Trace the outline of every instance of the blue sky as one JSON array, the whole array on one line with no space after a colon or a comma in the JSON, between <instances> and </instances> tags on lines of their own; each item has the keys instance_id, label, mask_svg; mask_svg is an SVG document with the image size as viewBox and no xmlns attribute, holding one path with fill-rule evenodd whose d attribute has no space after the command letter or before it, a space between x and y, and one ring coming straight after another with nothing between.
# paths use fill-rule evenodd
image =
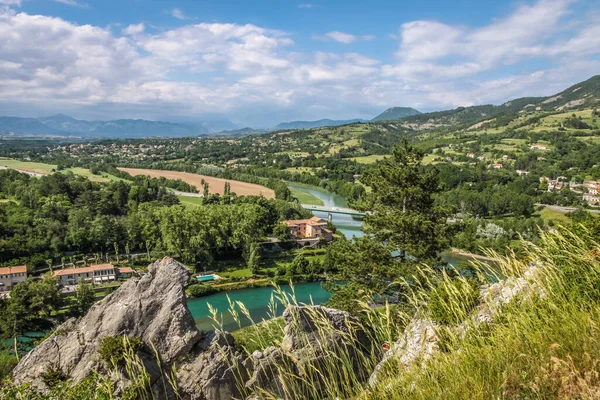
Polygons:
<instances>
[{"instance_id":1,"label":"blue sky","mask_svg":"<svg viewBox=\"0 0 600 400\"><path fill-rule=\"evenodd\" d=\"M594 0L480 1L433 1L406 2L382 0L286 1L101 0L0 0L0 115L37 116L60 112L87 119L138 118L190 121L227 118L242 126L269 127L286 120L332 118L370 118L391 106L408 106L427 111L484 103L500 103L523 95L549 95L600 72L600 4Z\"/></svg>"}]
</instances>

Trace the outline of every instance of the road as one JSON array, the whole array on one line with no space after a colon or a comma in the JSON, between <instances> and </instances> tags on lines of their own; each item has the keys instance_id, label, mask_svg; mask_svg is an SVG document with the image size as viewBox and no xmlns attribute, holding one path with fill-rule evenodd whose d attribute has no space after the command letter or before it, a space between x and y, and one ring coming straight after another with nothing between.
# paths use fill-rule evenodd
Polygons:
<instances>
[{"instance_id":1,"label":"road","mask_svg":"<svg viewBox=\"0 0 600 400\"><path fill-rule=\"evenodd\" d=\"M553 210L558 211L564 213L568 213L576 210L576 208L553 205L549 205L538 203L534 205L544 207ZM600 210L596 209L584 209L587 211L591 213L600 213Z\"/></svg>"}]
</instances>

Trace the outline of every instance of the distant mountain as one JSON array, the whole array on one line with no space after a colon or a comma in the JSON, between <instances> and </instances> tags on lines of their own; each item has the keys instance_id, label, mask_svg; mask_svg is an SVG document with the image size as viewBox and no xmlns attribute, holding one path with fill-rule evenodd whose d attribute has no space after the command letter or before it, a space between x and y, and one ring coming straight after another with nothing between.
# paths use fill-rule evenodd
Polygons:
<instances>
[{"instance_id":1,"label":"distant mountain","mask_svg":"<svg viewBox=\"0 0 600 400\"><path fill-rule=\"evenodd\" d=\"M255 129L248 127L238 129L230 130L224 130L214 133L214 135L225 136L240 136L259 135L264 134L270 132L270 130L262 129Z\"/></svg>"},{"instance_id":2,"label":"distant mountain","mask_svg":"<svg viewBox=\"0 0 600 400\"><path fill-rule=\"evenodd\" d=\"M95 121L79 120L63 114L58 114L53 116L38 118L0 117L0 132L41 135L47 134L68 136L97 137L107 137L130 138L154 136L171 137L179 137L203 135L210 131L202 125L196 125L136 119L124 119L109 121Z\"/></svg>"},{"instance_id":3,"label":"distant mountain","mask_svg":"<svg viewBox=\"0 0 600 400\"><path fill-rule=\"evenodd\" d=\"M192 136L208 133L208 129L202 126L184 124L159 121L153 121L137 119L122 119L110 121L93 121L79 120L63 114L60 114L49 117L39 118L37 120L53 130L63 132L85 136L114 137L136 137L159 136L171 137Z\"/></svg>"},{"instance_id":4,"label":"distant mountain","mask_svg":"<svg viewBox=\"0 0 600 400\"><path fill-rule=\"evenodd\" d=\"M300 129L308 129L329 126L337 126L360 122L367 122L366 120L358 119L344 120L340 120L322 119L317 121L295 121L280 123L272 129L277 130Z\"/></svg>"},{"instance_id":5,"label":"distant mountain","mask_svg":"<svg viewBox=\"0 0 600 400\"><path fill-rule=\"evenodd\" d=\"M18 133L41 134L57 134L58 132L54 129L47 126L36 119L32 118L6 117L0 117L0 132L5 133Z\"/></svg>"},{"instance_id":6,"label":"distant mountain","mask_svg":"<svg viewBox=\"0 0 600 400\"><path fill-rule=\"evenodd\" d=\"M389 108L371 120L371 122L394 120L410 116L421 114L418 110L408 107L393 107Z\"/></svg>"},{"instance_id":7,"label":"distant mountain","mask_svg":"<svg viewBox=\"0 0 600 400\"><path fill-rule=\"evenodd\" d=\"M201 126L203 126L207 131L211 133L215 133L223 131L227 131L240 129L244 129L243 127L227 119L212 119L208 120L201 121Z\"/></svg>"},{"instance_id":8,"label":"distant mountain","mask_svg":"<svg viewBox=\"0 0 600 400\"><path fill-rule=\"evenodd\" d=\"M511 100L501 105L481 105L465 107L459 107L455 109L415 115L403 118L401 122L406 126L417 129L428 129L442 126L467 125L478 123L495 124L503 124L523 113L539 111L554 112L564 112L574 109L600 106L600 75L596 75L588 80L578 83L555 95L544 97L524 97Z\"/></svg>"}]
</instances>

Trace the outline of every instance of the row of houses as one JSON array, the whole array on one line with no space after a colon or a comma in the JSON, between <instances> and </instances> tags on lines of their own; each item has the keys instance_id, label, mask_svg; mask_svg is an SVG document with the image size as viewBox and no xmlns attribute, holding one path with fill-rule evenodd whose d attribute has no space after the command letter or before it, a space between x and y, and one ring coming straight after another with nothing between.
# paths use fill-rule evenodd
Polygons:
<instances>
[{"instance_id":1,"label":"row of houses","mask_svg":"<svg viewBox=\"0 0 600 400\"><path fill-rule=\"evenodd\" d=\"M548 182L547 192L560 191L564 189L569 189L583 194L583 200L592 205L596 205L600 204L600 199L598 195L600 188L600 182L593 180L587 180L582 183L573 181L569 181L567 177L560 176L555 179L551 179L547 177L541 177L539 182Z\"/></svg>"},{"instance_id":2,"label":"row of houses","mask_svg":"<svg viewBox=\"0 0 600 400\"><path fill-rule=\"evenodd\" d=\"M61 269L53 271L52 276L57 278L59 286L65 286L76 285L82 282L87 282L97 284L111 282L121 278L130 278L135 272L131 267L116 267L111 264L101 264L86 267ZM28 275L26 266L18 266L14 267L4 267L0 268L0 293L3 297L12 291L16 285L27 280Z\"/></svg>"},{"instance_id":3,"label":"row of houses","mask_svg":"<svg viewBox=\"0 0 600 400\"><path fill-rule=\"evenodd\" d=\"M53 277L58 278L60 286L76 285L82 282L87 282L97 284L105 283L115 281L120 278L127 278L133 276L134 270L129 267L116 267L111 264L101 264L86 267L62 269L53 272Z\"/></svg>"}]
</instances>

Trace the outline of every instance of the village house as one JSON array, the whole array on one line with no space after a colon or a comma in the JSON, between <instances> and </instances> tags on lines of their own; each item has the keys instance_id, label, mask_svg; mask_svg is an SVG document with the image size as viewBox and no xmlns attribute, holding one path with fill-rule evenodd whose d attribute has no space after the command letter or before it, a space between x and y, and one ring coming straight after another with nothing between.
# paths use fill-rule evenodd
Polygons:
<instances>
[{"instance_id":1,"label":"village house","mask_svg":"<svg viewBox=\"0 0 600 400\"><path fill-rule=\"evenodd\" d=\"M483 156L479 156L476 158L480 161L484 161L486 158Z\"/></svg>"},{"instance_id":2,"label":"village house","mask_svg":"<svg viewBox=\"0 0 600 400\"><path fill-rule=\"evenodd\" d=\"M499 163L495 163L497 164L491 164L491 167L495 169L499 169L503 168L503 164Z\"/></svg>"},{"instance_id":3,"label":"village house","mask_svg":"<svg viewBox=\"0 0 600 400\"><path fill-rule=\"evenodd\" d=\"M583 195L583 200L585 201L590 205L597 205L600 203L600 199L595 195L592 195L588 193Z\"/></svg>"},{"instance_id":4,"label":"village house","mask_svg":"<svg viewBox=\"0 0 600 400\"><path fill-rule=\"evenodd\" d=\"M471 158L475 158L475 154L473 153L469 153L468 152L467 157Z\"/></svg>"},{"instance_id":5,"label":"village house","mask_svg":"<svg viewBox=\"0 0 600 400\"><path fill-rule=\"evenodd\" d=\"M53 277L58 277L60 286L72 285L76 285L82 282L87 282L97 284L109 282L117 280L119 278L126 278L130 277L134 274L134 270L129 267L123 267L117 268L111 264L103 264L99 265L94 265L86 267L62 269L53 272Z\"/></svg>"},{"instance_id":6,"label":"village house","mask_svg":"<svg viewBox=\"0 0 600 400\"><path fill-rule=\"evenodd\" d=\"M516 170L517 174L520 176L527 176L529 175L529 171L521 170Z\"/></svg>"},{"instance_id":7,"label":"village house","mask_svg":"<svg viewBox=\"0 0 600 400\"><path fill-rule=\"evenodd\" d=\"M333 234L331 230L326 229L327 221L321 218L313 217L309 219L299 220L288 220L284 222L288 229L290 236L296 239L318 239L323 238L327 241L331 241L333 238Z\"/></svg>"},{"instance_id":8,"label":"village house","mask_svg":"<svg viewBox=\"0 0 600 400\"><path fill-rule=\"evenodd\" d=\"M557 179L556 180L552 180L548 181L548 187L547 191L550 192L551 192L555 190L559 191L563 189L564 187L564 183Z\"/></svg>"},{"instance_id":9,"label":"village house","mask_svg":"<svg viewBox=\"0 0 600 400\"><path fill-rule=\"evenodd\" d=\"M550 180L550 178L548 177L542 176L544 177L540 177L539 180L540 183L545 182L549 182Z\"/></svg>"},{"instance_id":10,"label":"village house","mask_svg":"<svg viewBox=\"0 0 600 400\"><path fill-rule=\"evenodd\" d=\"M509 158L509 156L507 155L503 155L502 158L504 160L508 160Z\"/></svg>"},{"instance_id":11,"label":"village house","mask_svg":"<svg viewBox=\"0 0 600 400\"><path fill-rule=\"evenodd\" d=\"M600 183L597 181L593 181L589 180L591 181L584 181L583 185L587 188L588 192L588 194L592 195L596 195L598 194L598 190L600 187Z\"/></svg>"},{"instance_id":12,"label":"village house","mask_svg":"<svg viewBox=\"0 0 600 400\"><path fill-rule=\"evenodd\" d=\"M9 292L18 284L25 281L27 278L27 270L26 266L18 266L14 267L6 267L0 268L0 292Z\"/></svg>"},{"instance_id":13,"label":"village house","mask_svg":"<svg viewBox=\"0 0 600 400\"><path fill-rule=\"evenodd\" d=\"M530 146L530 149L535 150L540 150L544 151L549 149L545 146L540 144L534 144Z\"/></svg>"}]
</instances>

